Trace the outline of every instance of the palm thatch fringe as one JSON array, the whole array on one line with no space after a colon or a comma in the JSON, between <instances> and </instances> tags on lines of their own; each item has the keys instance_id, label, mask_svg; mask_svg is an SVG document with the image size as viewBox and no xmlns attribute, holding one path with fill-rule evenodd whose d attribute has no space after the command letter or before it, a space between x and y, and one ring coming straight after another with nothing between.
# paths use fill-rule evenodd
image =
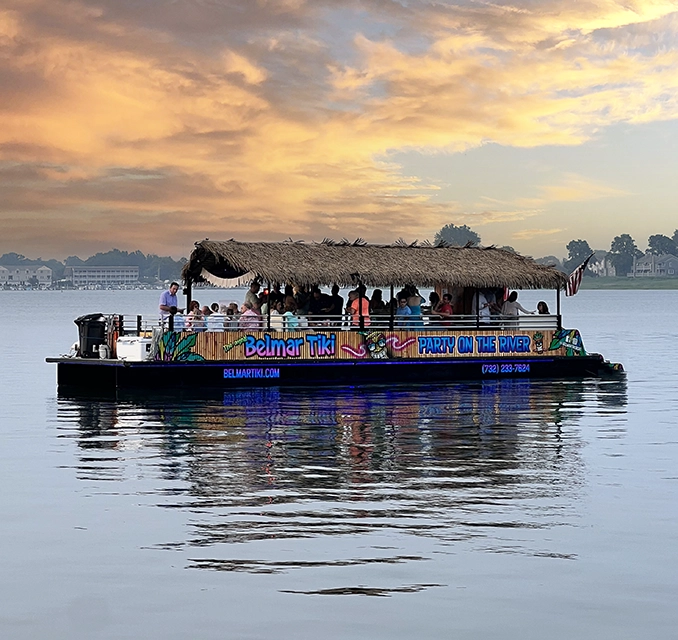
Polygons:
<instances>
[{"instance_id":1,"label":"palm thatch fringe","mask_svg":"<svg viewBox=\"0 0 678 640\"><path fill-rule=\"evenodd\" d=\"M463 287L506 287L524 289L564 289L567 277L552 267L538 264L530 258L498 248L470 246L456 247L439 244L433 246L429 243L407 244L401 239L392 245L370 245L360 238L352 243L345 239L335 242L326 238L321 243L307 243L291 240L279 243L223 241L205 240L197 243L182 273L183 278L196 282L208 281L214 284L230 281L241 283L256 277L263 282L284 283L354 286L359 282L372 287L410 284L425 287L441 284Z\"/></svg>"}]
</instances>

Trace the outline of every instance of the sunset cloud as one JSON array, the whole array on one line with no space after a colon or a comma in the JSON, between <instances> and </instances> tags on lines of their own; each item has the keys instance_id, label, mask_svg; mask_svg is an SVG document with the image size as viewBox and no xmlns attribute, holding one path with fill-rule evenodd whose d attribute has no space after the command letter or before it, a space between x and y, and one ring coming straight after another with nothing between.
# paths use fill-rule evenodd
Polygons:
<instances>
[{"instance_id":1,"label":"sunset cloud","mask_svg":"<svg viewBox=\"0 0 678 640\"><path fill-rule=\"evenodd\" d=\"M663 121L678 118L677 4L665 1L543 2L435 4L426 2L265 0L204 2L9 0L0 15L0 117L0 223L4 231L0 249L56 255L118 247L181 255L199 238L275 239L362 236L377 242L401 237L425 239L450 220L486 224L546 216L555 202L585 202L628 195L624 188L573 174L556 183L526 185L525 195L509 203L462 205L459 198L441 199L439 184L422 176L406 175L391 155L410 149L422 154L459 152L492 142L511 147L578 146L613 124ZM525 240L559 230L541 225L512 235Z\"/></svg>"},{"instance_id":2,"label":"sunset cloud","mask_svg":"<svg viewBox=\"0 0 678 640\"><path fill-rule=\"evenodd\" d=\"M518 240L531 240L538 237L548 236L561 233L564 230L560 228L546 229L534 228L532 229L524 229L518 232L512 233L512 238Z\"/></svg>"}]
</instances>

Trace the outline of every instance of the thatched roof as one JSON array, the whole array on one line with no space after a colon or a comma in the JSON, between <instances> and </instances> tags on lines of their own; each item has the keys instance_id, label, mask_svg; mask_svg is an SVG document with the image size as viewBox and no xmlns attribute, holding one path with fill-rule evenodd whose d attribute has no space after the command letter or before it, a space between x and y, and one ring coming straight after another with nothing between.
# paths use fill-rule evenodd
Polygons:
<instances>
[{"instance_id":1,"label":"thatched roof","mask_svg":"<svg viewBox=\"0 0 678 640\"><path fill-rule=\"evenodd\" d=\"M408 245L401 241L393 245L369 245L359 240L354 243L325 240L321 243L287 242L270 243L205 240L197 243L182 273L183 279L195 282L209 282L218 286L236 286L247 283L256 277L263 282L308 285L316 284L326 286L336 283L341 286L355 286L360 280L367 286L380 287L409 284L426 287L442 284L465 287L506 287L522 289L565 288L566 276L554 268L538 264L531 259L509 251L492 247L455 247L444 245Z\"/></svg>"}]
</instances>

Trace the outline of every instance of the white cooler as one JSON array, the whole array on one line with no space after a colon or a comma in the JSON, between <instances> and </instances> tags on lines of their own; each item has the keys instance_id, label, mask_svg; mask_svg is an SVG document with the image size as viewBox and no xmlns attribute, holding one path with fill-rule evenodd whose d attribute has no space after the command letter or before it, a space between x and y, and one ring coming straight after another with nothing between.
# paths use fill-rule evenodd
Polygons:
<instances>
[{"instance_id":1,"label":"white cooler","mask_svg":"<svg viewBox=\"0 0 678 640\"><path fill-rule=\"evenodd\" d=\"M128 337L121 337L117 339L116 348L117 358L121 360L136 361L142 361L147 360L150 356L151 351L152 339L148 338L133 336Z\"/></svg>"}]
</instances>

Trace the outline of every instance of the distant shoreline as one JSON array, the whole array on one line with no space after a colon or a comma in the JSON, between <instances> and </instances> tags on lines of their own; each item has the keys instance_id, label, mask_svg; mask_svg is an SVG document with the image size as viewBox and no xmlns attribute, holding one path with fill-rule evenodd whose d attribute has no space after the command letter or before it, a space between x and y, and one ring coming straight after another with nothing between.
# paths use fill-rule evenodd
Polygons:
<instances>
[{"instance_id":1,"label":"distant shoreline","mask_svg":"<svg viewBox=\"0 0 678 640\"><path fill-rule=\"evenodd\" d=\"M640 278L620 277L584 277L580 288L584 290L678 290L678 278L644 277ZM139 290L158 291L164 290L167 285L147 285L143 286L111 287L98 289L94 288L50 288L42 289L18 288L6 289L0 286L0 292L7 291L97 291ZM219 287L205 286L196 286L195 290L208 289L219 289ZM247 287L241 286L234 289L244 289Z\"/></svg>"},{"instance_id":2,"label":"distant shoreline","mask_svg":"<svg viewBox=\"0 0 678 640\"><path fill-rule=\"evenodd\" d=\"M596 290L673 290L678 289L678 278L644 277L637 278L623 277L584 277L581 284L581 289Z\"/></svg>"}]
</instances>

